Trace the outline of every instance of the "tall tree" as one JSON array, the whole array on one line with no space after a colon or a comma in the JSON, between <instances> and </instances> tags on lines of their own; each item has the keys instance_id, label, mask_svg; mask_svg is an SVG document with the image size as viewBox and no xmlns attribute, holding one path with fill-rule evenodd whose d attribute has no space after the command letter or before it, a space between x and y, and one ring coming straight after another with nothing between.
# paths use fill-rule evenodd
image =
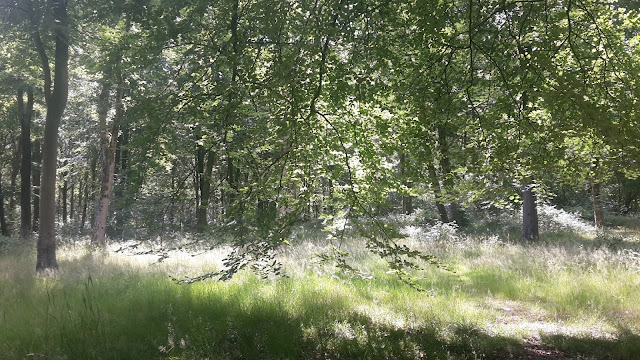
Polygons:
<instances>
[{"instance_id":1,"label":"tall tree","mask_svg":"<svg viewBox=\"0 0 640 360\"><path fill-rule=\"evenodd\" d=\"M39 220L40 198L41 165L42 161L41 150L41 138L36 138L33 143L32 161L33 161L32 175L33 191L33 204L32 231L39 231Z\"/></svg>"},{"instance_id":2,"label":"tall tree","mask_svg":"<svg viewBox=\"0 0 640 360\"><path fill-rule=\"evenodd\" d=\"M22 239L28 239L31 235L31 183L32 155L31 132L31 123L33 115L34 95L33 90L30 86L27 90L27 100L26 109L24 105L23 90L18 91L18 110L20 119L21 133L21 137L20 141L22 150L21 168L20 172L21 180L20 204L21 208L20 225L20 235Z\"/></svg>"},{"instance_id":3,"label":"tall tree","mask_svg":"<svg viewBox=\"0 0 640 360\"><path fill-rule=\"evenodd\" d=\"M118 138L120 124L124 116L124 107L123 103L124 89L121 76L116 90L115 107L115 114L111 125L111 129L107 126L106 119L109 106L110 84L104 83L99 99L99 120L101 132L101 149L102 171L101 187L97 204L92 236L92 243L96 245L104 245L104 240L111 197L114 183L115 163L115 154Z\"/></svg>"},{"instance_id":4,"label":"tall tree","mask_svg":"<svg viewBox=\"0 0 640 360\"><path fill-rule=\"evenodd\" d=\"M4 199L2 181L1 170L0 173L0 234L7 237L11 235L7 224L4 208Z\"/></svg>"},{"instance_id":5,"label":"tall tree","mask_svg":"<svg viewBox=\"0 0 640 360\"><path fill-rule=\"evenodd\" d=\"M42 176L40 194L40 219L37 251L36 270L40 271L57 269L56 248L56 230L55 226L56 204L55 200L57 159L58 151L58 131L67 102L68 92L68 76L69 46L67 8L67 0L53 0L46 5L51 7L51 11L53 15L53 37L55 42L54 59L54 74L52 83L51 69L45 45L42 40L36 14L32 3L30 5L31 35L40 58L44 80L44 94L47 108L42 148Z\"/></svg>"}]
</instances>

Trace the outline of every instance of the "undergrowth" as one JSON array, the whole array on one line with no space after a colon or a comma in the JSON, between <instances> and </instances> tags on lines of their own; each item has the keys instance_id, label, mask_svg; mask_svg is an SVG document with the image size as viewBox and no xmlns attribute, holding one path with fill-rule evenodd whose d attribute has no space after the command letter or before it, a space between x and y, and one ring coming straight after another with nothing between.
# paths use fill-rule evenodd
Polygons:
<instances>
[{"instance_id":1,"label":"undergrowth","mask_svg":"<svg viewBox=\"0 0 640 360\"><path fill-rule=\"evenodd\" d=\"M210 251L204 243L199 251L187 251L178 244L192 242L192 238L161 246L172 249L160 257L144 249L160 246L153 242L139 243L132 249L118 243L102 251L93 250L81 241L68 241L59 250L60 271L52 275L37 275L33 273L34 255L33 248L13 246L0 249L0 358L83 359L382 359L482 359L537 358L534 345L567 357L590 359L635 359L640 353L640 244L635 231L596 234L563 227L544 234L538 243L521 243L506 232L491 234L478 226L467 232L448 225L407 222L403 231L409 236L398 241L437 256L451 271L426 266L426 271L414 274L419 284L430 292L418 292L398 280L381 259L369 254L356 236L333 240L312 229L302 228L291 237L291 245L283 247L278 255L288 276L263 279L244 271L228 282L207 281L178 286L170 277L181 278L219 269L228 249L218 244Z\"/></svg>"}]
</instances>

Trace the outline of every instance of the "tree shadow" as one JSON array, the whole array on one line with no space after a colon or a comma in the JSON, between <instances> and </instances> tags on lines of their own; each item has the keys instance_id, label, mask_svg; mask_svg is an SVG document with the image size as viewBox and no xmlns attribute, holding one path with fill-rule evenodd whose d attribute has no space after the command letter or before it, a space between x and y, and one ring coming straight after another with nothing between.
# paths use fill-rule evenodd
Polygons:
<instances>
[{"instance_id":1,"label":"tree shadow","mask_svg":"<svg viewBox=\"0 0 640 360\"><path fill-rule=\"evenodd\" d=\"M624 327L618 327L618 337L615 339L588 337L579 337L557 334L541 336L541 340L546 344L574 358L586 358L614 360L640 359L640 336L629 329Z\"/></svg>"}]
</instances>

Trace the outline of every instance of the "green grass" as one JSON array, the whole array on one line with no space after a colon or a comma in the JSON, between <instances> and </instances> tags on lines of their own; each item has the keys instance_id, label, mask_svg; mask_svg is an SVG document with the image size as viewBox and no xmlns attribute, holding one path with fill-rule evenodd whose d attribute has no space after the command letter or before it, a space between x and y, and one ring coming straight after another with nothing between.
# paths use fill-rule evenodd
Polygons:
<instances>
[{"instance_id":1,"label":"green grass","mask_svg":"<svg viewBox=\"0 0 640 360\"><path fill-rule=\"evenodd\" d=\"M486 236L475 230L471 236L458 232L428 240L420 236L422 228L404 242L438 256L456 272L429 268L417 277L420 284L432 293L417 292L389 274L383 262L367 253L355 238L342 241L341 248L351 253L349 264L374 277L370 280L339 273L332 267L318 263L312 256L329 242L311 234L294 237L293 244L279 255L290 277L262 280L247 272L240 273L230 282L207 281L189 285L176 285L168 277L194 275L219 268L225 248L197 256L176 250L163 263L156 263L154 256L91 250L81 245L66 245L59 249L60 272L52 275L34 275L34 249L12 246L0 249L0 358L8 359L470 359L546 358L544 352L562 358L603 359L640 359L640 246L636 231L627 231L612 245L598 236L563 231L544 235L540 243L518 243L507 237Z\"/></svg>"}]
</instances>

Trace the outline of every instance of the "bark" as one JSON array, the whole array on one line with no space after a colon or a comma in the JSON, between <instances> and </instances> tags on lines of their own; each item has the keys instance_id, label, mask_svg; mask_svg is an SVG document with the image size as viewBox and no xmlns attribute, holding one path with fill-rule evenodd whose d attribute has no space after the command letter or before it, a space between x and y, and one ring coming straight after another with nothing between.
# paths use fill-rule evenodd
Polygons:
<instances>
[{"instance_id":1,"label":"bark","mask_svg":"<svg viewBox=\"0 0 640 360\"><path fill-rule=\"evenodd\" d=\"M23 91L18 91L18 106L20 115L21 135L21 140L20 140L22 151L21 167L20 171L21 181L21 192L20 200L21 212L20 235L23 240L30 238L32 225L31 222L31 182L32 156L31 141L30 137L31 133L31 120L33 112L34 97L32 89L27 89L27 105L24 109Z\"/></svg>"},{"instance_id":2,"label":"bark","mask_svg":"<svg viewBox=\"0 0 640 360\"><path fill-rule=\"evenodd\" d=\"M593 182L591 188L593 205L595 229L599 231L603 229L604 216L601 204L600 192L601 184L598 182Z\"/></svg>"},{"instance_id":3,"label":"bark","mask_svg":"<svg viewBox=\"0 0 640 360\"><path fill-rule=\"evenodd\" d=\"M406 155L403 151L400 154L400 164L399 162L400 169L400 173L404 187L411 188L411 183L407 180L406 169ZM402 213L406 215L410 215L413 211L412 196L406 194L402 194Z\"/></svg>"},{"instance_id":4,"label":"bark","mask_svg":"<svg viewBox=\"0 0 640 360\"><path fill-rule=\"evenodd\" d=\"M444 172L443 184L449 200L448 209L449 220L458 224L460 224L460 209L459 204L451 198L455 188L454 177L450 160L449 153L448 135L445 126L438 126L438 140L440 153L442 158L441 163L443 174Z\"/></svg>"},{"instance_id":5,"label":"bark","mask_svg":"<svg viewBox=\"0 0 640 360\"><path fill-rule=\"evenodd\" d=\"M51 78L48 58L37 29L34 30L34 41L42 63L42 68L45 75L45 83L44 90L47 109L42 150L42 171L40 213L40 224L37 248L37 256L36 267L37 271L57 269L58 265L56 259L55 194L58 140L58 130L66 106L68 94L68 63L69 55L68 51L67 20L66 0L52 0L52 4L56 25L54 29L55 41L55 74L53 84L53 90L51 90ZM34 29L37 25L34 18L33 23Z\"/></svg>"},{"instance_id":6,"label":"bark","mask_svg":"<svg viewBox=\"0 0 640 360\"><path fill-rule=\"evenodd\" d=\"M229 155L227 155L227 181L230 189L227 194L227 208L225 213L229 213L230 208L232 207L235 201L235 193L236 195L235 189L237 189L237 181L235 177L236 172L232 157Z\"/></svg>"},{"instance_id":7,"label":"bark","mask_svg":"<svg viewBox=\"0 0 640 360\"><path fill-rule=\"evenodd\" d=\"M86 185L87 176L86 175L86 170L82 175L79 180L78 187L78 192L77 209L79 210L75 210L81 213L82 211L83 205L83 201L85 201L84 194L84 188Z\"/></svg>"},{"instance_id":8,"label":"bark","mask_svg":"<svg viewBox=\"0 0 640 360\"><path fill-rule=\"evenodd\" d=\"M4 201L2 184L1 171L0 172L0 234L4 236L9 237L10 233L9 229L7 225L4 209Z\"/></svg>"},{"instance_id":9,"label":"bark","mask_svg":"<svg viewBox=\"0 0 640 360\"><path fill-rule=\"evenodd\" d=\"M211 150L208 150L206 164L202 164L202 171L200 175L199 187L200 197L200 201L196 210L197 216L197 227L200 232L206 231L208 227L208 210L211 194L211 183L214 161L215 163L215 152Z\"/></svg>"},{"instance_id":10,"label":"bark","mask_svg":"<svg viewBox=\"0 0 640 360\"><path fill-rule=\"evenodd\" d=\"M40 190L41 170L41 164L42 160L41 155L41 139L36 139L33 144L32 169L33 195L33 209L32 230L37 232L39 227Z\"/></svg>"},{"instance_id":11,"label":"bark","mask_svg":"<svg viewBox=\"0 0 640 360\"><path fill-rule=\"evenodd\" d=\"M238 31L239 23L239 0L234 0L232 7L231 20L229 28L231 35L230 41L232 45L231 68L232 72L231 81L233 89L236 84L238 76L238 57L240 54ZM235 202L238 186L237 172L233 162L233 158L229 154L233 145L225 140L227 144L227 180L230 190L227 195L227 207L225 210L225 214L229 213ZM224 124L227 128L227 134L224 136L228 136L234 131L230 127L234 119L233 113L239 100L234 97L238 94L228 88L227 107L227 112L225 116Z\"/></svg>"},{"instance_id":12,"label":"bark","mask_svg":"<svg viewBox=\"0 0 640 360\"><path fill-rule=\"evenodd\" d=\"M129 126L126 124L121 124L121 129L122 135L119 139L120 157L120 169L118 185L115 190L116 190L115 195L116 199L122 199L127 187L127 177L129 153L128 147L129 141ZM125 221L129 216L129 212L125 203L124 205L120 206L119 210L116 215L116 225L120 230L124 225Z\"/></svg>"},{"instance_id":13,"label":"bark","mask_svg":"<svg viewBox=\"0 0 640 360\"><path fill-rule=\"evenodd\" d=\"M195 161L195 171L193 179L193 183L195 196L196 214L196 226L200 232L201 213L201 187L202 175L204 171L204 153L205 151L203 146L197 144L196 148Z\"/></svg>"},{"instance_id":14,"label":"bark","mask_svg":"<svg viewBox=\"0 0 640 360\"><path fill-rule=\"evenodd\" d=\"M86 221L87 213L87 208L88 200L90 196L88 195L94 193L94 184L96 183L97 175L97 166L99 154L97 153L92 157L91 166L91 182L87 186L85 196L86 200L85 202L85 206L83 210L83 216L82 225L84 228L84 222ZM93 224L95 219L95 212L91 212L90 217L90 223Z\"/></svg>"},{"instance_id":15,"label":"bark","mask_svg":"<svg viewBox=\"0 0 640 360\"><path fill-rule=\"evenodd\" d=\"M15 149L14 156L11 162L10 186L9 209L10 212L13 212L16 207L17 201L17 180L21 170L21 147L19 139L18 143Z\"/></svg>"},{"instance_id":16,"label":"bark","mask_svg":"<svg viewBox=\"0 0 640 360\"><path fill-rule=\"evenodd\" d=\"M62 215L62 220L65 225L68 221L68 210L67 212L68 206L68 171L66 170L62 173L63 183L63 184L60 190L62 199L61 209ZM65 169L67 165L68 164L66 160L64 162Z\"/></svg>"},{"instance_id":17,"label":"bark","mask_svg":"<svg viewBox=\"0 0 640 360\"><path fill-rule=\"evenodd\" d=\"M88 182L88 174L85 172L83 176L83 180L84 186L82 190L82 197L84 201L82 204L82 212L80 222L80 230L84 229L84 226L86 222L88 204L89 194L89 190L91 183ZM91 167L91 171L95 173L95 161L92 161Z\"/></svg>"},{"instance_id":18,"label":"bark","mask_svg":"<svg viewBox=\"0 0 640 360\"><path fill-rule=\"evenodd\" d=\"M441 197L442 199L442 192L436 171L436 170L433 164L429 164L428 167L429 176L434 194L436 206L442 222L449 222L447 213L446 208L442 202Z\"/></svg>"},{"instance_id":19,"label":"bark","mask_svg":"<svg viewBox=\"0 0 640 360\"><path fill-rule=\"evenodd\" d=\"M535 185L527 181L522 187L523 199L523 211L522 234L522 239L529 240L537 240L539 237L539 230L538 223L537 206L535 190Z\"/></svg>"},{"instance_id":20,"label":"bark","mask_svg":"<svg viewBox=\"0 0 640 360\"><path fill-rule=\"evenodd\" d=\"M69 208L69 216L71 220L72 221L73 221L75 213L74 201L75 187L75 183L72 182L70 186Z\"/></svg>"},{"instance_id":21,"label":"bark","mask_svg":"<svg viewBox=\"0 0 640 360\"><path fill-rule=\"evenodd\" d=\"M110 134L106 124L106 113L108 110L109 85L105 85L100 96L101 105L100 122L102 130L102 138L101 142L102 154L102 176L100 193L97 204L92 237L92 244L101 246L104 245L104 240L107 222L109 207L114 183L115 161L115 152L120 124L124 116L123 97L124 90L121 82L116 91L115 115L112 124L112 128Z\"/></svg>"}]
</instances>

